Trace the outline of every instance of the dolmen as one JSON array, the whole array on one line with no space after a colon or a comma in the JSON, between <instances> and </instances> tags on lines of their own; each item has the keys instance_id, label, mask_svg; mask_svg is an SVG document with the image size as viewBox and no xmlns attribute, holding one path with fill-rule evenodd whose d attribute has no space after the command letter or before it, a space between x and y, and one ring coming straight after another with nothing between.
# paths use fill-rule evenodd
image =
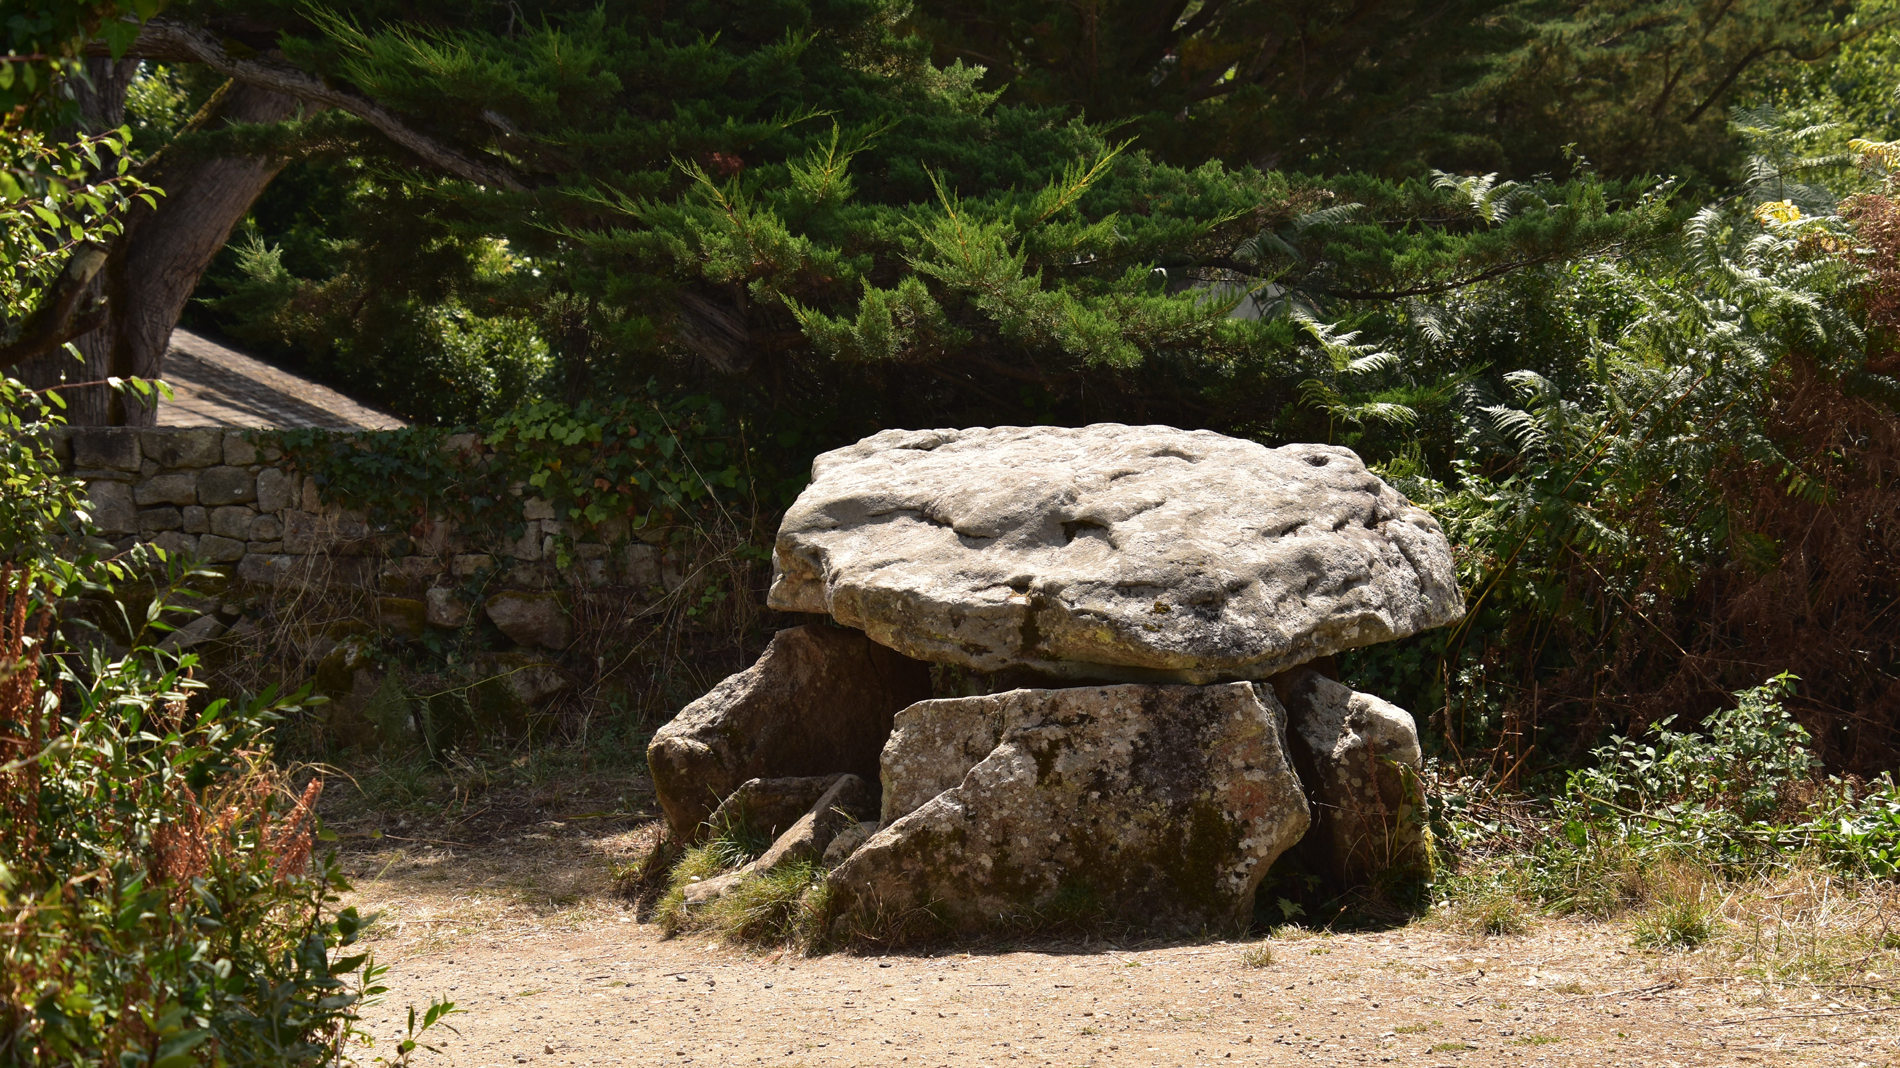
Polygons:
<instances>
[{"instance_id":1,"label":"dolmen","mask_svg":"<svg viewBox=\"0 0 1900 1068\"><path fill-rule=\"evenodd\" d=\"M778 632L758 662L692 703L655 735L647 755L673 839L690 843L732 818L776 839L748 868L690 888L689 905L794 859L826 869L827 910L842 932L890 930L918 917L960 933L1066 918L1106 921L1165 935L1244 928L1266 871L1291 848L1330 886L1342 891L1428 871L1430 845L1420 814L1418 732L1408 712L1328 677L1333 655L1458 621L1465 609L1441 527L1341 447L1298 443L1275 449L1203 430L1103 424L883 432L820 456L775 541L771 608L825 618Z\"/></svg>"}]
</instances>

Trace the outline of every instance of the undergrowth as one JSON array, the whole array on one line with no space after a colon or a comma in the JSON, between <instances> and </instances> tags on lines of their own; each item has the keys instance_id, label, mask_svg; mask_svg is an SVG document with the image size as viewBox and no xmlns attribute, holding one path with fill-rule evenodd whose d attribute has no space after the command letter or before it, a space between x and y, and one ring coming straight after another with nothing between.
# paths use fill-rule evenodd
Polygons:
<instances>
[{"instance_id":1,"label":"undergrowth","mask_svg":"<svg viewBox=\"0 0 1900 1068\"><path fill-rule=\"evenodd\" d=\"M1798 681L1786 674L1735 695L1734 706L1708 718L1700 731L1682 731L1666 719L1642 739L1616 738L1594 752L1594 765L1571 772L1551 797L1503 793L1474 778L1454 779L1435 769L1435 830L1455 868L1437 889L1437 920L1477 938L1519 935L1541 914L1624 922L1635 946L1656 952L1695 955L1695 969L1774 981L1875 984L1900 969L1900 896L1892 882L1900 839L1900 790L1889 776L1868 780L1822 776L1806 733L1784 705Z\"/></svg>"}]
</instances>

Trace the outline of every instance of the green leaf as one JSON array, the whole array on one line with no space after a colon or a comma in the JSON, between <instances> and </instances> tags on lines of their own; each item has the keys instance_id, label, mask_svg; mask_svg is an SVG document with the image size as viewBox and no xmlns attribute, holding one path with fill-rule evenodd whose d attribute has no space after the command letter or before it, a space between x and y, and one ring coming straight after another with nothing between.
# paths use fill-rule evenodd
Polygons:
<instances>
[{"instance_id":1,"label":"green leaf","mask_svg":"<svg viewBox=\"0 0 1900 1068\"><path fill-rule=\"evenodd\" d=\"M107 44L113 59L120 59L137 39L141 30L139 23L121 18L110 18L100 27L99 35Z\"/></svg>"}]
</instances>

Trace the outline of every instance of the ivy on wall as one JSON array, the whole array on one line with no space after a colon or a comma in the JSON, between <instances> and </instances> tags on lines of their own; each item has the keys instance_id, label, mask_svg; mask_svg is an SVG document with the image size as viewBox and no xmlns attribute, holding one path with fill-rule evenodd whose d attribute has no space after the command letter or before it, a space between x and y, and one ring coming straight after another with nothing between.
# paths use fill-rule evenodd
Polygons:
<instances>
[{"instance_id":1,"label":"ivy on wall","mask_svg":"<svg viewBox=\"0 0 1900 1068\"><path fill-rule=\"evenodd\" d=\"M321 500L360 511L373 526L421 537L432 523L446 522L466 535L516 538L525 530L527 501L536 497L551 503L556 518L570 524L565 546L577 538L612 542L644 531L648 540L659 540L667 530L728 526L750 534L761 508L774 509L789 486L751 452L744 422L709 396L689 396L664 402L638 395L601 403L585 400L574 406L545 401L516 409L480 430L418 427L374 433L309 429L272 431L264 436L316 485ZM773 499L760 501L761 489Z\"/></svg>"}]
</instances>

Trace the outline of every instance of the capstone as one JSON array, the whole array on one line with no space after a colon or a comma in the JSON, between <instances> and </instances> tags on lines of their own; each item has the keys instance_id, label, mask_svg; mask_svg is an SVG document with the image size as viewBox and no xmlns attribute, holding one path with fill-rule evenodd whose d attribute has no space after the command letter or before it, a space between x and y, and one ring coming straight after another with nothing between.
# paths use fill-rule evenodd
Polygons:
<instances>
[{"instance_id":1,"label":"capstone","mask_svg":"<svg viewBox=\"0 0 1900 1068\"><path fill-rule=\"evenodd\" d=\"M1205 682L1269 676L1318 657L1393 639L1456 620L1464 612L1448 543L1436 522L1371 473L1350 449L1301 443L1274 449L1207 431L1099 423L1093 426L883 432L815 459L810 483L783 519L775 547L770 606L786 611L826 613L911 657L992 672L1019 667L1075 679Z\"/></svg>"}]
</instances>

